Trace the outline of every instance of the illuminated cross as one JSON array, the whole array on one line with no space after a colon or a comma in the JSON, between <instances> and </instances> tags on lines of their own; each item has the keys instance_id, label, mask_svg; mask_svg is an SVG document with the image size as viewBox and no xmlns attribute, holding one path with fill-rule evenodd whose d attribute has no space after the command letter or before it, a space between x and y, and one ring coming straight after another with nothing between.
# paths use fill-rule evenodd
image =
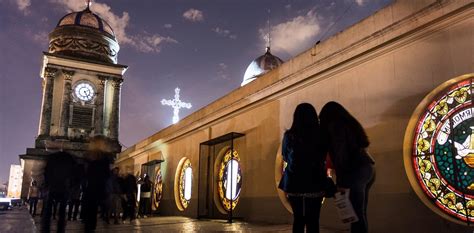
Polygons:
<instances>
[{"instance_id":1,"label":"illuminated cross","mask_svg":"<svg viewBox=\"0 0 474 233\"><path fill-rule=\"evenodd\" d=\"M162 105L166 105L171 106L174 110L173 120L173 124L177 123L179 120L179 111L181 108L185 108L189 109L192 107L191 103L186 103L181 101L179 95L180 89L177 87L175 90L175 94L174 99L170 100L162 99L161 102Z\"/></svg>"}]
</instances>

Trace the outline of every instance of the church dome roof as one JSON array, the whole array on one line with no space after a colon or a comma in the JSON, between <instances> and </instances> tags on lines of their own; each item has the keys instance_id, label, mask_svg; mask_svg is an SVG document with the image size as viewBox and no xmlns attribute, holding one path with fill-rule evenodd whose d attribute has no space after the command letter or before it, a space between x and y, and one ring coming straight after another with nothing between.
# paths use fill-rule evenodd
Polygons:
<instances>
[{"instance_id":1,"label":"church dome roof","mask_svg":"<svg viewBox=\"0 0 474 233\"><path fill-rule=\"evenodd\" d=\"M251 62L247 68L244 75L243 81L240 86L243 86L252 81L256 79L260 76L275 68L279 66L284 62L279 58L270 53L270 48L268 47L266 48L266 52L264 55L260 56Z\"/></svg>"},{"instance_id":2,"label":"church dome roof","mask_svg":"<svg viewBox=\"0 0 474 233\"><path fill-rule=\"evenodd\" d=\"M60 19L56 27L49 35L49 53L68 56L69 57L83 59L93 62L109 63L116 64L117 62L117 55L120 48L112 28L107 22L94 13L87 7L86 9L78 12L73 12L66 15Z\"/></svg>"},{"instance_id":3,"label":"church dome roof","mask_svg":"<svg viewBox=\"0 0 474 233\"><path fill-rule=\"evenodd\" d=\"M115 36L111 26L104 20L97 15L92 12L89 8L87 8L82 11L69 13L59 20L57 27L59 27L71 25L87 27L95 29L102 32L106 33L115 39Z\"/></svg>"}]
</instances>

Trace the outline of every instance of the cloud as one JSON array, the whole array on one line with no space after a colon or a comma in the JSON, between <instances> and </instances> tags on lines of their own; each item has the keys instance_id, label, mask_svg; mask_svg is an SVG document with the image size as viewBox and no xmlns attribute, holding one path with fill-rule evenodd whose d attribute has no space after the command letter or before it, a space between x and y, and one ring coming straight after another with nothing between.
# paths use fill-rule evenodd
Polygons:
<instances>
[{"instance_id":1,"label":"cloud","mask_svg":"<svg viewBox=\"0 0 474 233\"><path fill-rule=\"evenodd\" d=\"M218 65L218 69L217 73L218 77L219 77L224 80L230 80L230 78L228 74L228 69L227 71L228 66L224 63L219 63Z\"/></svg>"},{"instance_id":2,"label":"cloud","mask_svg":"<svg viewBox=\"0 0 474 233\"><path fill-rule=\"evenodd\" d=\"M358 6L363 6L365 2L365 0L355 0L355 2L356 2Z\"/></svg>"},{"instance_id":3,"label":"cloud","mask_svg":"<svg viewBox=\"0 0 474 233\"><path fill-rule=\"evenodd\" d=\"M140 51L147 53L154 52L160 52L162 43L177 43L179 42L170 37L164 37L157 34L153 34L155 35L151 35L139 36L142 38L136 38L138 37L134 36L130 39L135 42L134 46Z\"/></svg>"},{"instance_id":4,"label":"cloud","mask_svg":"<svg viewBox=\"0 0 474 233\"><path fill-rule=\"evenodd\" d=\"M169 29L173 27L172 24L164 24L164 26L162 27Z\"/></svg>"},{"instance_id":5,"label":"cloud","mask_svg":"<svg viewBox=\"0 0 474 233\"><path fill-rule=\"evenodd\" d=\"M223 37L227 37L231 39L235 39L238 37L234 34L231 34L231 31L226 29L218 28L220 27L217 27L210 29L218 35Z\"/></svg>"},{"instance_id":6,"label":"cloud","mask_svg":"<svg viewBox=\"0 0 474 233\"><path fill-rule=\"evenodd\" d=\"M31 0L15 0L15 1L17 5L19 10L23 12L25 15L28 14L29 14L29 6L31 6Z\"/></svg>"},{"instance_id":7,"label":"cloud","mask_svg":"<svg viewBox=\"0 0 474 233\"><path fill-rule=\"evenodd\" d=\"M183 17L187 20L191 21L192 22L196 22L203 21L204 19L203 12L199 10L191 8L192 9L190 9L183 13Z\"/></svg>"},{"instance_id":8,"label":"cloud","mask_svg":"<svg viewBox=\"0 0 474 233\"><path fill-rule=\"evenodd\" d=\"M279 52L285 52L292 55L296 55L315 43L316 37L319 33L321 28L320 27L316 13L314 10L310 10L306 15L298 16L286 22L281 23L275 26L270 29L272 51ZM261 28L259 31L262 40L266 43L268 36L268 30Z\"/></svg>"},{"instance_id":9,"label":"cloud","mask_svg":"<svg viewBox=\"0 0 474 233\"><path fill-rule=\"evenodd\" d=\"M169 37L163 37L157 34L153 35L144 34L130 35L127 34L126 29L129 24L130 16L128 12L122 12L121 16L112 12L111 7L106 4L102 3L93 2L91 6L91 10L105 20L113 29L116 37L120 45L127 45L143 52L159 52L163 43L177 43L177 41ZM49 0L52 2L63 6L67 12L76 11L80 11L86 8L84 1L70 0Z\"/></svg>"},{"instance_id":10,"label":"cloud","mask_svg":"<svg viewBox=\"0 0 474 233\"><path fill-rule=\"evenodd\" d=\"M47 45L49 41L49 37L47 32L45 31L40 31L40 32L33 34L32 37L35 42L37 42L42 45Z\"/></svg>"}]
</instances>

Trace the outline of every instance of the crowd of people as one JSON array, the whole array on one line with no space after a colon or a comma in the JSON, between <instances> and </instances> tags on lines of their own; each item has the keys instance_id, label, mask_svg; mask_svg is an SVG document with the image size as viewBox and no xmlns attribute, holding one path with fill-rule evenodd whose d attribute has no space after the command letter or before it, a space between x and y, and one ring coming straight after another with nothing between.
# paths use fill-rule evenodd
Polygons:
<instances>
[{"instance_id":1,"label":"crowd of people","mask_svg":"<svg viewBox=\"0 0 474 233\"><path fill-rule=\"evenodd\" d=\"M329 102L323 106L319 116L313 106L308 103L299 104L294 111L292 126L284 133L282 145L282 156L287 165L278 187L286 193L292 209L294 218L293 225L293 232L310 232L319 232L319 220L322 201L324 197L333 197L338 191L340 195L348 194L350 203L356 216L351 224L351 233L368 233L367 208L369 190L375 179L375 162L368 152L369 140L361 124L341 105L335 102ZM334 170L336 177L336 183L329 177L327 172L328 166Z\"/></svg>"},{"instance_id":2,"label":"crowd of people","mask_svg":"<svg viewBox=\"0 0 474 233\"><path fill-rule=\"evenodd\" d=\"M37 212L38 201L42 201L41 216L41 232L51 232L51 219L57 220L57 232L65 232L66 221L75 221L80 220L84 225L85 232L95 232L98 216L108 224L112 223L116 224L125 223L128 219L130 223L138 217L145 217L151 214L151 204L150 200L152 184L148 176L144 174L138 179L133 175L131 169L121 173L118 167L111 169L114 155L107 150L107 139L101 136L97 136L91 139L90 148L85 157L85 161L79 162L69 153L62 151L57 151L49 155L44 172L44 181L40 186L35 179L31 183L28 194L28 201L31 215L35 216ZM137 204L139 189L141 194L140 203ZM141 206L137 214L137 206Z\"/></svg>"},{"instance_id":3,"label":"crowd of people","mask_svg":"<svg viewBox=\"0 0 474 233\"><path fill-rule=\"evenodd\" d=\"M287 165L278 187L287 194L294 216L293 232L319 232L319 218L323 197L333 197L337 192L343 194L347 192L356 217L351 224L351 233L368 233L367 207L369 190L375 179L375 162L368 152L369 140L361 124L339 103L329 102L322 108L319 117L314 107L308 103L299 104L294 111L292 126L283 134L282 155ZM86 232L93 232L96 228L98 213L108 224L112 218L115 225L127 219L132 221L137 217L146 217L150 214L152 182L145 173L139 180L129 171L121 174L119 168L110 169L114 155L107 150L107 138L97 135L90 141L90 149L85 157L86 163L78 164L70 153L59 151L50 155L44 173L44 183L40 189L36 181L32 181L28 195L31 215L35 216L38 200L43 197L41 232L50 232L51 218L58 219L58 232L64 232L66 221L66 208L68 207L68 221L76 221L79 212ZM335 185L327 171L328 165L335 171L336 179ZM136 212L137 198L140 198L138 215Z\"/></svg>"}]
</instances>

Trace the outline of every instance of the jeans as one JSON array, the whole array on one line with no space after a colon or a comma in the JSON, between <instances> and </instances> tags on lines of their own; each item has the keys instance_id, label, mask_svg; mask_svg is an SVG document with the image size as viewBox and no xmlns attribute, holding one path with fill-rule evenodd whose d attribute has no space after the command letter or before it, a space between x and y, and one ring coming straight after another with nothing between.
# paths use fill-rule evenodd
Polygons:
<instances>
[{"instance_id":1,"label":"jeans","mask_svg":"<svg viewBox=\"0 0 474 233\"><path fill-rule=\"evenodd\" d=\"M367 205L368 206L369 189L370 189L375 180L375 168L373 164L367 163L359 168L355 174L357 177L351 185L350 189L349 198L353 206L355 212L359 219L360 220L351 224L351 233L368 233Z\"/></svg>"},{"instance_id":2,"label":"jeans","mask_svg":"<svg viewBox=\"0 0 474 233\"><path fill-rule=\"evenodd\" d=\"M312 198L314 197L301 197L289 196L288 198L293 211L293 215L294 219L293 224L293 233L303 233L306 226L306 232L319 233L319 221L322 197Z\"/></svg>"},{"instance_id":3,"label":"jeans","mask_svg":"<svg viewBox=\"0 0 474 233\"><path fill-rule=\"evenodd\" d=\"M38 197L30 197L29 200L30 209L29 210L30 214L34 217L36 214L38 199Z\"/></svg>"},{"instance_id":4,"label":"jeans","mask_svg":"<svg viewBox=\"0 0 474 233\"><path fill-rule=\"evenodd\" d=\"M74 200L70 200L68 204L69 208L68 211L68 220L71 221L71 219L75 220L77 219L78 211L79 213L79 208L81 201L77 199L72 199Z\"/></svg>"},{"instance_id":5,"label":"jeans","mask_svg":"<svg viewBox=\"0 0 474 233\"><path fill-rule=\"evenodd\" d=\"M66 203L67 201L66 194L62 193L52 193L50 192L47 197L45 206L43 207L44 209L43 215L42 217L41 232L49 233L50 231L51 217L53 210L54 206L59 204L59 213L57 227L57 232L65 232L66 220Z\"/></svg>"}]
</instances>

